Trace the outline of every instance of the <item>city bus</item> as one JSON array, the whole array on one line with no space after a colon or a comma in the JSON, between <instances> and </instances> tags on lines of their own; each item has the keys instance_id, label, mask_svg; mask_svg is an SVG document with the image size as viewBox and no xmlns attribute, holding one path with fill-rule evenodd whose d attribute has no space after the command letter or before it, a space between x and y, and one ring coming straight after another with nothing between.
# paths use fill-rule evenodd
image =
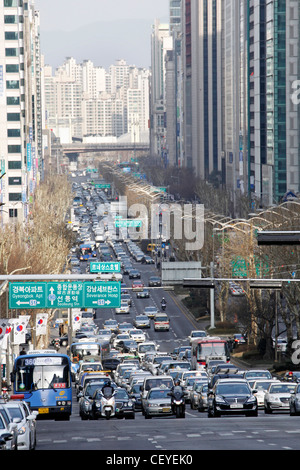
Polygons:
<instances>
[{"instance_id":1,"label":"city bus","mask_svg":"<svg viewBox=\"0 0 300 470\"><path fill-rule=\"evenodd\" d=\"M72 343L70 347L70 354L72 373L73 378L77 372L79 368L80 362L101 362L110 351L110 345L109 341L99 339L99 341L96 341L93 339L90 340L85 338L76 342Z\"/></svg>"},{"instance_id":2,"label":"city bus","mask_svg":"<svg viewBox=\"0 0 300 470\"><path fill-rule=\"evenodd\" d=\"M93 258L97 257L97 253L95 247L95 245L93 244L87 243L89 244L81 244L79 247L79 260L82 261L87 261L92 259Z\"/></svg>"},{"instance_id":3,"label":"city bus","mask_svg":"<svg viewBox=\"0 0 300 470\"><path fill-rule=\"evenodd\" d=\"M12 375L13 389L14 395L18 395L28 403L32 411L36 410L39 413L38 418L44 417L59 420L69 420L72 412L72 390L71 363L68 355L60 354L53 350L39 350L31 351L25 355L18 356L15 360Z\"/></svg>"},{"instance_id":4,"label":"city bus","mask_svg":"<svg viewBox=\"0 0 300 470\"><path fill-rule=\"evenodd\" d=\"M193 370L202 369L206 364L207 360L212 358L217 359L223 360L226 362L230 362L230 351L227 340L219 337L211 337L207 336L209 337L195 338L191 343L191 366Z\"/></svg>"}]
</instances>

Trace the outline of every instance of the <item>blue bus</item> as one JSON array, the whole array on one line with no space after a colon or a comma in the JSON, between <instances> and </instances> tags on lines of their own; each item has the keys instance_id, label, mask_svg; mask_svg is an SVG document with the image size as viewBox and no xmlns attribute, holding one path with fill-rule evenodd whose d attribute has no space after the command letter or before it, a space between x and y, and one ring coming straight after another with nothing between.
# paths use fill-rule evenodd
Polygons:
<instances>
[{"instance_id":1,"label":"blue bus","mask_svg":"<svg viewBox=\"0 0 300 470\"><path fill-rule=\"evenodd\" d=\"M87 261L93 258L97 257L97 253L96 248L94 244L86 243L88 244L81 244L79 247L79 260L82 261Z\"/></svg>"},{"instance_id":2,"label":"blue bus","mask_svg":"<svg viewBox=\"0 0 300 470\"><path fill-rule=\"evenodd\" d=\"M38 417L51 418L57 420L69 420L72 412L72 389L71 366L70 358L66 355L57 353L53 350L42 350L38 351L32 351L25 355L19 356L15 359L12 375L13 389L15 395L20 395L29 405L31 410L35 410L39 412Z\"/></svg>"}]
</instances>

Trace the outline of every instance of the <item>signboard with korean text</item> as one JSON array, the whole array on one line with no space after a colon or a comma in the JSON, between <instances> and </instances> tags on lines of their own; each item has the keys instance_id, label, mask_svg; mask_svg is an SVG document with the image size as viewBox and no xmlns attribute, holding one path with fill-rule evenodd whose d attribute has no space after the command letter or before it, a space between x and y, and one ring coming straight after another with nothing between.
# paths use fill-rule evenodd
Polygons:
<instances>
[{"instance_id":1,"label":"signboard with korean text","mask_svg":"<svg viewBox=\"0 0 300 470\"><path fill-rule=\"evenodd\" d=\"M115 281L111 282L104 282L100 281L90 282L79 282L21 282L9 284L9 309L40 309L63 308L115 308L120 306L121 300L121 289L120 282Z\"/></svg>"}]
</instances>

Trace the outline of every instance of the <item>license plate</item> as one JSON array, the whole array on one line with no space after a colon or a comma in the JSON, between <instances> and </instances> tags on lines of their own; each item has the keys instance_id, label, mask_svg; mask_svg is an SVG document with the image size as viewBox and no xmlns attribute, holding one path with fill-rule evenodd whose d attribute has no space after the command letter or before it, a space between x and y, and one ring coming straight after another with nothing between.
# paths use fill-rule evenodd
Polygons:
<instances>
[{"instance_id":1,"label":"license plate","mask_svg":"<svg viewBox=\"0 0 300 470\"><path fill-rule=\"evenodd\" d=\"M165 407L167 408L163 408L162 411L164 412L168 412L172 409L169 407Z\"/></svg>"},{"instance_id":2,"label":"license plate","mask_svg":"<svg viewBox=\"0 0 300 470\"><path fill-rule=\"evenodd\" d=\"M230 408L235 409L242 408L242 405L238 404L232 404L231 403Z\"/></svg>"},{"instance_id":3,"label":"license plate","mask_svg":"<svg viewBox=\"0 0 300 470\"><path fill-rule=\"evenodd\" d=\"M38 410L39 414L45 414L49 413L49 408L39 408Z\"/></svg>"}]
</instances>

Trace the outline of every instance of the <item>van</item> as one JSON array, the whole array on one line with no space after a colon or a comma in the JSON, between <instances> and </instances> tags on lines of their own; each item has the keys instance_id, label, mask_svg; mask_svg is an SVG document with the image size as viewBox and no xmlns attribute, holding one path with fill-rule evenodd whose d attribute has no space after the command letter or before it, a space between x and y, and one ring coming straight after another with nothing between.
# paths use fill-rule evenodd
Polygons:
<instances>
[{"instance_id":1,"label":"van","mask_svg":"<svg viewBox=\"0 0 300 470\"><path fill-rule=\"evenodd\" d=\"M167 375L161 376L155 376L151 375L150 377L145 377L141 388L141 392L142 410L143 408L144 402L150 389L157 387L164 387L168 389L170 389L174 386L174 382L172 377Z\"/></svg>"},{"instance_id":2,"label":"van","mask_svg":"<svg viewBox=\"0 0 300 470\"><path fill-rule=\"evenodd\" d=\"M169 327L170 327L168 315L164 313L157 313L154 318L154 330L157 331L169 331Z\"/></svg>"}]
</instances>

